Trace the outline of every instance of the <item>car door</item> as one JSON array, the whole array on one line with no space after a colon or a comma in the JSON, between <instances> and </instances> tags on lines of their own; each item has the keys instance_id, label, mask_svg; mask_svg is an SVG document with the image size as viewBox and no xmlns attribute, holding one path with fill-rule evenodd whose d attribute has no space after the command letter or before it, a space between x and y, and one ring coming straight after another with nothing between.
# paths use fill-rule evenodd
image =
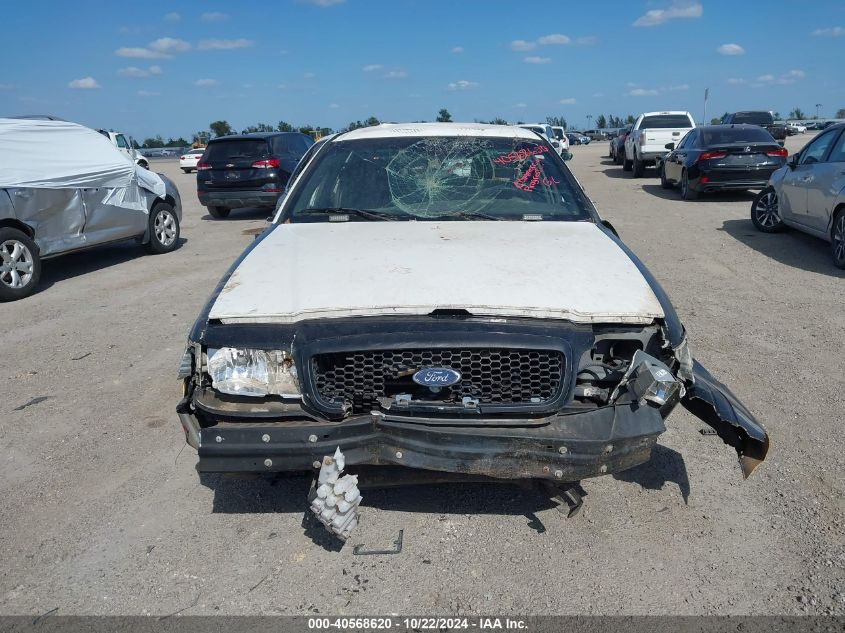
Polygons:
<instances>
[{"instance_id":1,"label":"car door","mask_svg":"<svg viewBox=\"0 0 845 633\"><path fill-rule=\"evenodd\" d=\"M83 232L85 220L82 195L79 189L58 189L8 188L7 191L13 205L15 217L33 228L36 242L42 257L80 248L86 244Z\"/></svg>"},{"instance_id":2,"label":"car door","mask_svg":"<svg viewBox=\"0 0 845 633\"><path fill-rule=\"evenodd\" d=\"M832 130L821 134L802 150L796 166L787 170L781 184L781 211L791 220L811 228L808 213L808 202L807 193L809 185L815 178L815 168L826 156L834 139L839 135L839 130Z\"/></svg>"},{"instance_id":3,"label":"car door","mask_svg":"<svg viewBox=\"0 0 845 633\"><path fill-rule=\"evenodd\" d=\"M807 219L809 227L826 234L829 230L833 206L845 184L845 133L840 129L839 134L831 143L831 148L823 158L812 166L813 176L807 183Z\"/></svg>"},{"instance_id":4,"label":"car door","mask_svg":"<svg viewBox=\"0 0 845 633\"><path fill-rule=\"evenodd\" d=\"M132 209L116 205L109 199L115 190L108 188L90 188L81 190L85 204L85 216L84 233L86 245L100 244L134 237L142 235L146 230L149 217L147 212L137 209Z\"/></svg>"},{"instance_id":5,"label":"car door","mask_svg":"<svg viewBox=\"0 0 845 633\"><path fill-rule=\"evenodd\" d=\"M666 169L666 173L667 179L673 182L680 182L682 172L686 156L688 149L694 141L695 131L693 130L686 134L667 158Z\"/></svg>"}]
</instances>

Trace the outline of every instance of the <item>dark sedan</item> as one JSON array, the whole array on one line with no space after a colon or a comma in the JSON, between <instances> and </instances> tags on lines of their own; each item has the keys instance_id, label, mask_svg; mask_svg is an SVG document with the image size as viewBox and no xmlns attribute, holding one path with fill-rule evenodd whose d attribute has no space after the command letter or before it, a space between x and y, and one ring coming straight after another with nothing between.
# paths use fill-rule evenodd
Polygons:
<instances>
[{"instance_id":1,"label":"dark sedan","mask_svg":"<svg viewBox=\"0 0 845 633\"><path fill-rule=\"evenodd\" d=\"M632 124L618 130L618 134L609 141L609 157L618 165L622 165L624 154L624 147L625 141L632 128Z\"/></svg>"},{"instance_id":2,"label":"dark sedan","mask_svg":"<svg viewBox=\"0 0 845 633\"><path fill-rule=\"evenodd\" d=\"M681 197L686 200L694 199L701 193L711 191L761 189L765 187L772 173L786 163L787 152L766 130L754 125L717 125L693 128L678 144L668 143L665 147L671 152L663 158L659 165L661 185L666 190L680 185Z\"/></svg>"}]
</instances>

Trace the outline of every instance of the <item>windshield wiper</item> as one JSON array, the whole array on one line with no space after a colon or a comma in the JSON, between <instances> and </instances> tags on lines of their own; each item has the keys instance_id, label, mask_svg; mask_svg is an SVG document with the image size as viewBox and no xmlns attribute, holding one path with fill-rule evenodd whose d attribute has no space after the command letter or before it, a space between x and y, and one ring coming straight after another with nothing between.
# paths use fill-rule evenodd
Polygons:
<instances>
[{"instance_id":1,"label":"windshield wiper","mask_svg":"<svg viewBox=\"0 0 845 633\"><path fill-rule=\"evenodd\" d=\"M483 220L502 221L506 218L499 216L495 216L487 214L480 212L459 212L444 217L453 217L466 219L473 220Z\"/></svg>"},{"instance_id":2,"label":"windshield wiper","mask_svg":"<svg viewBox=\"0 0 845 633\"><path fill-rule=\"evenodd\" d=\"M326 208L307 208L294 213L294 215L316 214L327 214L352 215L371 220L381 220L394 221L398 219L394 214L371 210L345 207L328 207Z\"/></svg>"}]
</instances>

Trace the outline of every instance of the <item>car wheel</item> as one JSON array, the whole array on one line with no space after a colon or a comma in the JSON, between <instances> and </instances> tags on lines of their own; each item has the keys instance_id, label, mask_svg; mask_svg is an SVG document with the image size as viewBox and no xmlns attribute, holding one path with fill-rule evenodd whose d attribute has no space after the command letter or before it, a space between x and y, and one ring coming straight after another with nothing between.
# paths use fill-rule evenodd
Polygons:
<instances>
[{"instance_id":1,"label":"car wheel","mask_svg":"<svg viewBox=\"0 0 845 633\"><path fill-rule=\"evenodd\" d=\"M688 176L686 170L682 171L681 184L681 198L688 201L690 200L694 200L699 197L699 192L694 190L691 186L689 182Z\"/></svg>"},{"instance_id":2,"label":"car wheel","mask_svg":"<svg viewBox=\"0 0 845 633\"><path fill-rule=\"evenodd\" d=\"M41 264L37 246L26 234L19 230L11 228L0 228L0 301L11 301L21 299L33 293L39 281L41 272Z\"/></svg>"},{"instance_id":3,"label":"car wheel","mask_svg":"<svg viewBox=\"0 0 845 633\"><path fill-rule=\"evenodd\" d=\"M831 236L831 249L834 265L841 269L845 269L845 208L840 208L834 220Z\"/></svg>"},{"instance_id":4,"label":"car wheel","mask_svg":"<svg viewBox=\"0 0 845 633\"><path fill-rule=\"evenodd\" d=\"M642 177L644 173L645 166L643 161L639 160L635 153L632 166L633 177L638 178Z\"/></svg>"},{"instance_id":5,"label":"car wheel","mask_svg":"<svg viewBox=\"0 0 845 633\"><path fill-rule=\"evenodd\" d=\"M146 246L149 253L160 254L172 251L177 247L180 233L179 221L172 206L166 203L160 203L155 205L150 213L149 226L149 240Z\"/></svg>"},{"instance_id":6,"label":"car wheel","mask_svg":"<svg viewBox=\"0 0 845 633\"><path fill-rule=\"evenodd\" d=\"M229 208L218 206L211 206L207 208L209 212L214 218L219 219L227 218L230 212Z\"/></svg>"},{"instance_id":7,"label":"car wheel","mask_svg":"<svg viewBox=\"0 0 845 633\"><path fill-rule=\"evenodd\" d=\"M659 171L661 188L665 189L671 189L672 185L667 179L665 173L665 165L661 164Z\"/></svg>"},{"instance_id":8,"label":"car wheel","mask_svg":"<svg viewBox=\"0 0 845 633\"><path fill-rule=\"evenodd\" d=\"M622 165L623 167L623 171L632 171L633 161L628 160L627 155L628 154L623 154L623 160Z\"/></svg>"},{"instance_id":9,"label":"car wheel","mask_svg":"<svg viewBox=\"0 0 845 633\"><path fill-rule=\"evenodd\" d=\"M784 224L779 213L779 202L777 194L773 187L768 186L759 193L752 204L751 211L751 218L754 225L759 231L767 233L773 233L781 231L785 228Z\"/></svg>"}]
</instances>

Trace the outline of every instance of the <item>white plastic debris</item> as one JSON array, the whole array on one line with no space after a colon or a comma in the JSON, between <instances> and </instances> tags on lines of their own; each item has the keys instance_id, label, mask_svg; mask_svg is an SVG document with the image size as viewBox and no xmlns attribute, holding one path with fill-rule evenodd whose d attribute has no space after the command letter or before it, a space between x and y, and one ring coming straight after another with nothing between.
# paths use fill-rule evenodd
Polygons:
<instances>
[{"instance_id":1,"label":"white plastic debris","mask_svg":"<svg viewBox=\"0 0 845 633\"><path fill-rule=\"evenodd\" d=\"M358 522L358 507L363 499L357 486L358 481L356 475L341 475L345 465L345 459L338 446L334 456L324 456L318 478L316 495L311 502L311 509L319 520L328 529L345 542Z\"/></svg>"}]
</instances>

